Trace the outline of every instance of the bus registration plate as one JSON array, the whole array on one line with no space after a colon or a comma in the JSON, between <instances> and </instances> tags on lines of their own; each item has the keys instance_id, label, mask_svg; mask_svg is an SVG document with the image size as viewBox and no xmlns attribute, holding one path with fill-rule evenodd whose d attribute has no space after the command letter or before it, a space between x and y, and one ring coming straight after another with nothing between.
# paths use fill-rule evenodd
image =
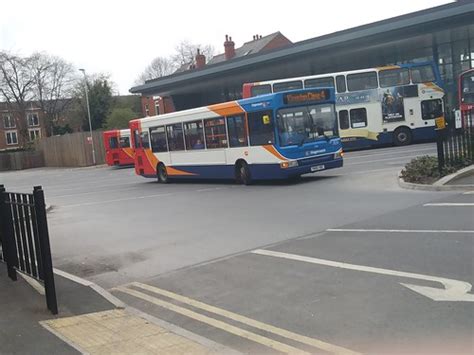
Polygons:
<instances>
[{"instance_id":1,"label":"bus registration plate","mask_svg":"<svg viewBox=\"0 0 474 355\"><path fill-rule=\"evenodd\" d=\"M311 169L312 172L323 170L325 169L325 166L323 165L318 165L316 166L312 166Z\"/></svg>"}]
</instances>

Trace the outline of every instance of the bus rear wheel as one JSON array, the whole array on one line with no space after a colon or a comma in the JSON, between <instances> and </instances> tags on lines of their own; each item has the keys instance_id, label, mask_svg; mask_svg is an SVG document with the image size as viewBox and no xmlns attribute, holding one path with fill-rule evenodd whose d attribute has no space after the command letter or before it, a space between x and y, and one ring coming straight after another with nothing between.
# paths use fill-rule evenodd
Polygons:
<instances>
[{"instance_id":1,"label":"bus rear wheel","mask_svg":"<svg viewBox=\"0 0 474 355\"><path fill-rule=\"evenodd\" d=\"M406 127L398 127L394 132L394 144L397 146L403 146L411 144L412 140L412 134L410 129Z\"/></svg>"},{"instance_id":2,"label":"bus rear wheel","mask_svg":"<svg viewBox=\"0 0 474 355\"><path fill-rule=\"evenodd\" d=\"M237 183L245 185L250 185L252 182L250 171L248 165L245 161L241 161L237 163L236 168L236 177Z\"/></svg>"},{"instance_id":3,"label":"bus rear wheel","mask_svg":"<svg viewBox=\"0 0 474 355\"><path fill-rule=\"evenodd\" d=\"M157 178L159 183L168 183L168 176L166 168L164 164L162 163L160 163L157 168Z\"/></svg>"}]
</instances>

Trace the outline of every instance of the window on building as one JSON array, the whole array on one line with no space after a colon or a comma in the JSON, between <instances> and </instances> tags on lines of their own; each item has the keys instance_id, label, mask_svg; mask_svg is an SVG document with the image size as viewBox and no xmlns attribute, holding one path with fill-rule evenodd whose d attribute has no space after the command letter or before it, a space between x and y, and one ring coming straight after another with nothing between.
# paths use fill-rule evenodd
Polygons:
<instances>
[{"instance_id":1,"label":"window on building","mask_svg":"<svg viewBox=\"0 0 474 355\"><path fill-rule=\"evenodd\" d=\"M340 93L346 92L346 85L345 76L343 75L338 75L336 78L336 84L337 92Z\"/></svg>"},{"instance_id":2,"label":"window on building","mask_svg":"<svg viewBox=\"0 0 474 355\"><path fill-rule=\"evenodd\" d=\"M155 100L155 115L159 115L160 113L160 109L159 100Z\"/></svg>"},{"instance_id":3,"label":"window on building","mask_svg":"<svg viewBox=\"0 0 474 355\"><path fill-rule=\"evenodd\" d=\"M351 109L350 112L351 127L354 128L359 128L366 127L367 125L367 113L365 108L360 108L356 109Z\"/></svg>"},{"instance_id":4,"label":"window on building","mask_svg":"<svg viewBox=\"0 0 474 355\"><path fill-rule=\"evenodd\" d=\"M394 69L382 70L379 73L379 77L380 87L386 87L406 85L410 84L410 80L409 71L407 68L402 68L398 69Z\"/></svg>"},{"instance_id":5,"label":"window on building","mask_svg":"<svg viewBox=\"0 0 474 355\"><path fill-rule=\"evenodd\" d=\"M159 126L161 127L156 127L150 128L150 132L151 144L152 152L168 152L166 136L166 131L164 126Z\"/></svg>"},{"instance_id":6,"label":"window on building","mask_svg":"<svg viewBox=\"0 0 474 355\"><path fill-rule=\"evenodd\" d=\"M332 77L325 77L321 78L317 78L305 80L305 88L322 87L334 87L334 78Z\"/></svg>"},{"instance_id":7,"label":"window on building","mask_svg":"<svg viewBox=\"0 0 474 355\"><path fill-rule=\"evenodd\" d=\"M41 133L40 129L29 129L28 134L29 132L29 137L30 141L33 141L40 138L41 137Z\"/></svg>"},{"instance_id":8,"label":"window on building","mask_svg":"<svg viewBox=\"0 0 474 355\"><path fill-rule=\"evenodd\" d=\"M340 129L348 129L350 128L349 119L349 115L348 110L342 110L340 111L339 112L339 125Z\"/></svg>"},{"instance_id":9,"label":"window on building","mask_svg":"<svg viewBox=\"0 0 474 355\"><path fill-rule=\"evenodd\" d=\"M347 77L347 86L349 91L356 91L363 90L374 89L378 87L377 78L377 74L374 70L373 72L368 72L353 74L349 74Z\"/></svg>"},{"instance_id":10,"label":"window on building","mask_svg":"<svg viewBox=\"0 0 474 355\"><path fill-rule=\"evenodd\" d=\"M14 145L18 144L18 140L17 131L6 131L5 133L6 137L6 141L7 145Z\"/></svg>"},{"instance_id":11,"label":"window on building","mask_svg":"<svg viewBox=\"0 0 474 355\"><path fill-rule=\"evenodd\" d=\"M240 147L248 145L246 129L245 122L245 118L242 114L238 116L231 116L227 117L227 122L229 141L230 147Z\"/></svg>"},{"instance_id":12,"label":"window on building","mask_svg":"<svg viewBox=\"0 0 474 355\"><path fill-rule=\"evenodd\" d=\"M260 111L256 112L248 113L248 120L250 139L250 145L254 146L261 145L273 144L275 140L274 137L274 126L272 114L272 111Z\"/></svg>"},{"instance_id":13,"label":"window on building","mask_svg":"<svg viewBox=\"0 0 474 355\"><path fill-rule=\"evenodd\" d=\"M149 105L147 102L145 105L145 116L149 116Z\"/></svg>"},{"instance_id":14,"label":"window on building","mask_svg":"<svg viewBox=\"0 0 474 355\"><path fill-rule=\"evenodd\" d=\"M28 126L32 127L33 126L39 126L39 118L37 113L28 113L27 116L27 122Z\"/></svg>"},{"instance_id":15,"label":"window on building","mask_svg":"<svg viewBox=\"0 0 474 355\"><path fill-rule=\"evenodd\" d=\"M109 140L109 146L111 149L115 149L118 148L118 141L117 137L110 137Z\"/></svg>"},{"instance_id":16,"label":"window on building","mask_svg":"<svg viewBox=\"0 0 474 355\"><path fill-rule=\"evenodd\" d=\"M166 126L167 132L168 146L170 151L180 151L185 149L184 142L183 128L181 123L176 123L178 124L174 124Z\"/></svg>"},{"instance_id":17,"label":"window on building","mask_svg":"<svg viewBox=\"0 0 474 355\"><path fill-rule=\"evenodd\" d=\"M225 120L222 116L218 118L204 120L206 146L208 149L223 148L227 148L228 143L225 124Z\"/></svg>"},{"instance_id":18,"label":"window on building","mask_svg":"<svg viewBox=\"0 0 474 355\"><path fill-rule=\"evenodd\" d=\"M186 149L189 150L204 149L205 147L203 129L203 123L200 119L199 121L185 123L184 125L185 131Z\"/></svg>"},{"instance_id":19,"label":"window on building","mask_svg":"<svg viewBox=\"0 0 474 355\"><path fill-rule=\"evenodd\" d=\"M14 118L13 115L9 114L4 114L3 116L3 120L4 128L6 129L10 128L14 128L16 127L16 123Z\"/></svg>"},{"instance_id":20,"label":"window on building","mask_svg":"<svg viewBox=\"0 0 474 355\"><path fill-rule=\"evenodd\" d=\"M434 71L431 65L427 65L423 66L415 67L411 68L411 74L412 82L415 83L431 82L435 80L435 76Z\"/></svg>"},{"instance_id":21,"label":"window on building","mask_svg":"<svg viewBox=\"0 0 474 355\"><path fill-rule=\"evenodd\" d=\"M123 148L129 148L130 146L130 137L120 137L119 142L120 147Z\"/></svg>"},{"instance_id":22,"label":"window on building","mask_svg":"<svg viewBox=\"0 0 474 355\"><path fill-rule=\"evenodd\" d=\"M147 149L151 148L150 147L149 135L148 131L142 131L140 135L142 146L142 148Z\"/></svg>"},{"instance_id":23,"label":"window on building","mask_svg":"<svg viewBox=\"0 0 474 355\"><path fill-rule=\"evenodd\" d=\"M258 96L272 93L271 85L267 84L263 85L259 85L253 86L251 88L251 97Z\"/></svg>"},{"instance_id":24,"label":"window on building","mask_svg":"<svg viewBox=\"0 0 474 355\"><path fill-rule=\"evenodd\" d=\"M292 90L301 89L303 88L303 84L302 81L298 80L299 81L294 81L278 83L273 84L273 91L274 93L279 92Z\"/></svg>"},{"instance_id":25,"label":"window on building","mask_svg":"<svg viewBox=\"0 0 474 355\"><path fill-rule=\"evenodd\" d=\"M428 120L437 118L443 116L443 111L442 100L440 99L434 99L430 100L425 100L421 102L422 115L422 119L424 120Z\"/></svg>"}]
</instances>

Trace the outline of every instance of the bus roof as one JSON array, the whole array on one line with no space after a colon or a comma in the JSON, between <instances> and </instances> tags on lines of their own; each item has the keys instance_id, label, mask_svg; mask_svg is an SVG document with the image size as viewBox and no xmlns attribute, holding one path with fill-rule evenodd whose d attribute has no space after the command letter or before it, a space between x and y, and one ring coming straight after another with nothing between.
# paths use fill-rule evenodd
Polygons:
<instances>
[{"instance_id":1,"label":"bus roof","mask_svg":"<svg viewBox=\"0 0 474 355\"><path fill-rule=\"evenodd\" d=\"M301 80L317 78L321 78L333 76L353 74L363 73L373 71L377 72L383 70L403 68L409 68L429 65L433 66L434 63L430 61L426 62L412 63L407 64L395 65L389 65L385 66L360 69L338 72L326 73L310 75L295 77L270 80L255 82L250 82L246 84L260 85L280 83L284 83L284 82Z\"/></svg>"}]
</instances>

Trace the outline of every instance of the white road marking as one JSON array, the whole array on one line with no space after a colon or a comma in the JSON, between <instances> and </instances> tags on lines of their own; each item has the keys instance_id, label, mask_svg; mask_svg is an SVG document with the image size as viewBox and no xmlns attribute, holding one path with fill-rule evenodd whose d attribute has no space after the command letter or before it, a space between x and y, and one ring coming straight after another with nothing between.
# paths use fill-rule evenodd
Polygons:
<instances>
[{"instance_id":1,"label":"white road marking","mask_svg":"<svg viewBox=\"0 0 474 355\"><path fill-rule=\"evenodd\" d=\"M421 274L405 272L387 269L358 265L335 261L279 252L268 250L259 249L251 252L255 254L280 258L310 263L339 268L357 271L400 277L429 281L441 283L445 289L401 283L400 284L424 296L436 301L459 301L474 302L474 294L468 294L472 287L470 283L458 280L450 279L439 277Z\"/></svg>"},{"instance_id":2,"label":"white road marking","mask_svg":"<svg viewBox=\"0 0 474 355\"><path fill-rule=\"evenodd\" d=\"M392 233L462 233L468 233L466 234L474 233L474 230L426 230L394 229L342 229L332 228L325 231L332 232L361 232Z\"/></svg>"},{"instance_id":3,"label":"white road marking","mask_svg":"<svg viewBox=\"0 0 474 355\"><path fill-rule=\"evenodd\" d=\"M239 314L222 309L172 292L149 285L137 282L134 282L129 285L170 298L199 309L225 317L267 332L273 333L280 336L329 352L337 354L357 354L351 350L335 345L313 338L308 337L268 324L243 316Z\"/></svg>"},{"instance_id":4,"label":"white road marking","mask_svg":"<svg viewBox=\"0 0 474 355\"><path fill-rule=\"evenodd\" d=\"M427 203L422 206L426 207L474 207L474 203Z\"/></svg>"},{"instance_id":5,"label":"white road marking","mask_svg":"<svg viewBox=\"0 0 474 355\"><path fill-rule=\"evenodd\" d=\"M199 189L195 191L197 192L203 192L214 191L224 189L221 187L215 187L213 188L209 188Z\"/></svg>"},{"instance_id":6,"label":"white road marking","mask_svg":"<svg viewBox=\"0 0 474 355\"><path fill-rule=\"evenodd\" d=\"M168 196L176 194L174 193L168 193L166 194L161 194L149 195L133 197L117 199L101 201L83 203L77 204L63 205L60 207L79 207L97 205L118 202L136 200L143 199Z\"/></svg>"},{"instance_id":7,"label":"white road marking","mask_svg":"<svg viewBox=\"0 0 474 355\"><path fill-rule=\"evenodd\" d=\"M410 153L415 153L423 151L431 151L436 154L436 148L424 148L426 149L412 150L395 151L380 153L370 154L360 155L356 155L352 156L350 152L348 154L347 152L347 157L346 159L350 160L359 158L363 158L375 156L394 155L398 153L405 153L403 154Z\"/></svg>"},{"instance_id":8,"label":"white road marking","mask_svg":"<svg viewBox=\"0 0 474 355\"><path fill-rule=\"evenodd\" d=\"M370 160L352 163L348 162L350 163L345 164L345 166L349 166L365 164L379 162L397 160L405 160L409 158L413 158L418 156L420 155L401 155L401 156L390 158L380 159L374 160Z\"/></svg>"},{"instance_id":9,"label":"white road marking","mask_svg":"<svg viewBox=\"0 0 474 355\"><path fill-rule=\"evenodd\" d=\"M467 191L463 193L465 195L470 194L474 194L474 191Z\"/></svg>"}]
</instances>

